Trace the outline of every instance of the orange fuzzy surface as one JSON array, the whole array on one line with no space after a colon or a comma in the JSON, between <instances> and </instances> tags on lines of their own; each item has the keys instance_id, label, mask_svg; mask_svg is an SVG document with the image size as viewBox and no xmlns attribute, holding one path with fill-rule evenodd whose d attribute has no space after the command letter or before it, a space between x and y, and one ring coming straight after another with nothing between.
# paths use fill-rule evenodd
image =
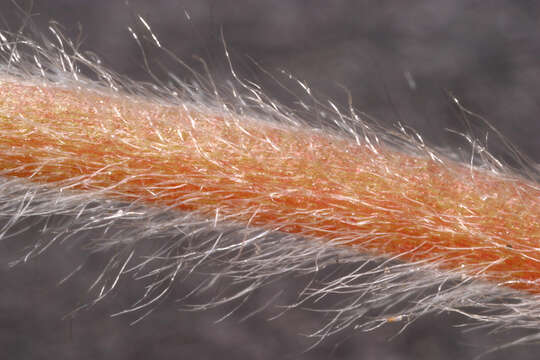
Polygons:
<instances>
[{"instance_id":1,"label":"orange fuzzy surface","mask_svg":"<svg viewBox=\"0 0 540 360\"><path fill-rule=\"evenodd\" d=\"M360 251L368 251L379 255L398 256L401 260L434 262L447 270L465 271L469 275L540 294L540 192L537 185L518 178L503 177L447 160L409 155L383 146L359 145L350 140L315 130L281 126L251 119L214 115L185 107L156 104L140 98L103 94L86 90L0 81L0 175L18 177L64 189L96 191L107 197L196 212L206 217L252 226L258 226L354 246Z\"/></svg>"}]
</instances>

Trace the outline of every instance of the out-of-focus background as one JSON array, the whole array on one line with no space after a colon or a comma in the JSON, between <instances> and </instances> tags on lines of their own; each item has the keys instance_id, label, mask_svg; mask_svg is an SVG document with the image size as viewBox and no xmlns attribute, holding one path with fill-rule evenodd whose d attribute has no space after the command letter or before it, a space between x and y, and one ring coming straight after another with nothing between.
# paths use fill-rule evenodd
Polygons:
<instances>
[{"instance_id":1,"label":"out-of-focus background","mask_svg":"<svg viewBox=\"0 0 540 360\"><path fill-rule=\"evenodd\" d=\"M285 1L223 0L92 0L34 0L15 3L30 14L34 31L45 32L50 21L57 21L68 37L81 40L81 49L94 52L114 71L137 80L149 81L140 48L128 32L128 26L144 35L145 31L137 16L144 17L165 47L199 71L205 71L198 58L204 59L215 82L224 86L231 75L224 53L222 34L239 75L263 85L269 95L293 107L295 100L265 73L283 77L282 69L308 84L321 99L329 99L346 107L349 93L356 108L373 116L388 126L398 121L417 130L431 143L438 146L458 146L460 140L446 130L468 131L471 126L480 135L487 126L474 118L466 120L452 103L450 94L456 96L468 109L484 116L527 156L540 162L540 122L537 118L540 94L540 5L534 1L463 1L429 0L421 1L289 0ZM9 358L143 359L147 358L248 359L467 359L518 335L516 331L507 336L479 331L468 333L455 327L465 320L450 314L424 317L399 334L399 323L368 333L349 330L304 353L312 342L299 334L317 328L322 322L321 314L294 310L270 322L265 312L241 322L246 314L239 311L218 322L228 312L223 309L192 313L179 312L173 296L145 320L130 327L130 318L109 316L129 306L133 294L144 290L135 282L126 282L115 295L67 320L61 319L85 300L88 285L99 275L100 267L91 261L77 277L61 286L56 284L87 256L83 250L59 247L28 263L9 268L8 264L21 250L12 241L0 243L0 351ZM188 82L191 76L188 70L161 56L150 47L145 47L146 54L156 72L164 76L163 67ZM25 21L16 5L8 0L3 0L0 6L1 28L16 32ZM528 346L509 349L489 355L484 359L536 359L538 348ZM288 279L256 294L250 301L253 308L263 304L279 289L299 290L296 279ZM509 152L499 140L487 142L495 154L505 159ZM178 284L178 289L188 289L193 283ZM25 238L40 235L37 228Z\"/></svg>"}]
</instances>

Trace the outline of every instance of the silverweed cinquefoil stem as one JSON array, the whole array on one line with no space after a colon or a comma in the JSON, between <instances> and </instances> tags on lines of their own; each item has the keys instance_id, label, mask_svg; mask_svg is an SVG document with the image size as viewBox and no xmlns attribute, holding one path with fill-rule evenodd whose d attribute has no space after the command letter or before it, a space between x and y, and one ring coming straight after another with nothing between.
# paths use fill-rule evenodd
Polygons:
<instances>
[{"instance_id":1,"label":"silverweed cinquefoil stem","mask_svg":"<svg viewBox=\"0 0 540 360\"><path fill-rule=\"evenodd\" d=\"M436 262L442 269L458 271L517 289L540 294L540 190L536 184L516 177L505 176L439 158L413 156L382 145L362 144L317 130L289 127L238 116L214 114L210 111L181 106L163 105L139 98L57 86L4 80L0 82L0 173L4 176L25 178L33 182L76 191L96 191L107 197L196 212L206 217L312 237L380 255L397 256L402 260Z\"/></svg>"}]
</instances>

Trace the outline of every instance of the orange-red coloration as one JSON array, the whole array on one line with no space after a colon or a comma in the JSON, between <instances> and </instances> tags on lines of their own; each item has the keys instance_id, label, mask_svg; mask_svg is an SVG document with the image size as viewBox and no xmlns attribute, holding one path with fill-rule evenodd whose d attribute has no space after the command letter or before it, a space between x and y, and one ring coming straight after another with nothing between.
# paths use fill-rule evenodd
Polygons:
<instances>
[{"instance_id":1,"label":"orange-red coloration","mask_svg":"<svg viewBox=\"0 0 540 360\"><path fill-rule=\"evenodd\" d=\"M408 155L382 146L375 148L313 130L283 127L253 120L222 116L152 103L140 99L51 86L41 86L5 81L0 83L0 175L19 177L68 189L101 191L104 196L176 208L251 226L276 227L280 230L357 246L365 250L410 261L427 259L450 271L464 269L471 275L535 293L540 293L540 191L534 184L518 179L504 178L456 163Z\"/></svg>"}]
</instances>

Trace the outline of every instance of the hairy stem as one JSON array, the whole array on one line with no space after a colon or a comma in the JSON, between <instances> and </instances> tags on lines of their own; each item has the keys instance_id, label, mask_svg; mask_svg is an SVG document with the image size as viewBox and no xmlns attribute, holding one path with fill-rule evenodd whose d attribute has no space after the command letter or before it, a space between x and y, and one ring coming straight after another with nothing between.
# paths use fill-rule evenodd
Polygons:
<instances>
[{"instance_id":1,"label":"hairy stem","mask_svg":"<svg viewBox=\"0 0 540 360\"><path fill-rule=\"evenodd\" d=\"M499 284L540 294L540 248L540 190L537 185L522 179L454 162L432 153L421 156L408 154L369 140L358 141L320 131L273 123L193 107L189 104L165 105L134 97L43 84L39 85L4 79L0 84L0 175L17 177L67 190L96 191L107 197L196 212L208 218L302 235L354 247L358 250L413 261L433 262L445 269L492 281Z\"/></svg>"}]
</instances>

